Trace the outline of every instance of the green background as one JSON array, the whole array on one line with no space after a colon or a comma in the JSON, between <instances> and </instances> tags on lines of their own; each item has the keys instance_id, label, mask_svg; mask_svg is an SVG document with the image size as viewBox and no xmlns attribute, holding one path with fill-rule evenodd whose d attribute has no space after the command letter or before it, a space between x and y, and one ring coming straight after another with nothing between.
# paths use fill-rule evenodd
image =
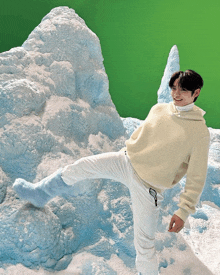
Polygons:
<instances>
[{"instance_id":1,"label":"green background","mask_svg":"<svg viewBox=\"0 0 220 275\"><path fill-rule=\"evenodd\" d=\"M219 71L220 59L219 51L220 41L219 31L220 21L219 11L220 5L219 0L187 0L181 1L165 0L67 0L7 0L1 3L0 18L0 52L6 51L14 47L21 46L33 29L40 23L42 18L54 7L67 6L74 9L78 15L84 19L87 25L100 38L105 68L109 78L111 97L121 117L135 117L144 120L150 109L157 101L157 93L166 64L169 52L173 45L177 45L180 56L180 70L192 69L201 74L204 80L204 86L196 104L207 112L205 118L209 127L220 129Z\"/></svg>"}]
</instances>

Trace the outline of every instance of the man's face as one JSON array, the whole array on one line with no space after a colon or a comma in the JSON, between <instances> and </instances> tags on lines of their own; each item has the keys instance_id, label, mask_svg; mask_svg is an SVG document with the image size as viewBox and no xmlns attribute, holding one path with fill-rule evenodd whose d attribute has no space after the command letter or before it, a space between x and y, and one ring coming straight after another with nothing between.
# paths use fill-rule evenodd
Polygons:
<instances>
[{"instance_id":1,"label":"man's face","mask_svg":"<svg viewBox=\"0 0 220 275\"><path fill-rule=\"evenodd\" d=\"M171 95L173 99L174 104L177 106L184 106L190 104L194 102L194 98L198 96L200 92L200 89L197 89L194 93L192 97L191 91L187 90L183 90L180 86L178 86L179 79L176 79L174 82L171 93Z\"/></svg>"}]
</instances>

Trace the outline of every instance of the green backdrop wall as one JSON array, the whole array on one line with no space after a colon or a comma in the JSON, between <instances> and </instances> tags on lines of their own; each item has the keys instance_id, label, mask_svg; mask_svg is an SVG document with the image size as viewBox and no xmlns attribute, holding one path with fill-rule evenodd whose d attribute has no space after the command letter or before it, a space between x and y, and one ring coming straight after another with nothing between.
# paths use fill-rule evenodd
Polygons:
<instances>
[{"instance_id":1,"label":"green backdrop wall","mask_svg":"<svg viewBox=\"0 0 220 275\"><path fill-rule=\"evenodd\" d=\"M59 6L67 6L74 9L79 16L83 18L90 29L97 34L100 40L104 59L104 63L109 79L111 97L121 117L131 116L144 120L150 109L157 101L157 93L166 64L169 52L173 44L179 48L181 70L192 69L201 74L204 80L204 86L196 104L207 112L205 118L209 127L220 128L220 106L219 85L220 57L219 53L220 39L219 33L220 21L219 11L220 5L219 0L188 0L182 1L166 0L74 0L8 0L1 3L0 16L0 52L6 51L14 47L21 46L33 29L40 23L42 18L53 8Z\"/></svg>"}]
</instances>

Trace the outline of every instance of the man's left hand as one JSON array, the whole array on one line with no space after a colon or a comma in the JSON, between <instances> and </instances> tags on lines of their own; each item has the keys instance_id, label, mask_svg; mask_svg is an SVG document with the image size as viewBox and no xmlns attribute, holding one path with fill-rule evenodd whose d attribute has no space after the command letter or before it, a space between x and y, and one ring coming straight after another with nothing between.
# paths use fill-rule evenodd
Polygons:
<instances>
[{"instance_id":1,"label":"man's left hand","mask_svg":"<svg viewBox=\"0 0 220 275\"><path fill-rule=\"evenodd\" d=\"M177 233L181 231L180 230L184 227L184 221L176 215L175 216L175 213L171 219L169 226L169 230L167 231L172 232L173 232Z\"/></svg>"}]
</instances>

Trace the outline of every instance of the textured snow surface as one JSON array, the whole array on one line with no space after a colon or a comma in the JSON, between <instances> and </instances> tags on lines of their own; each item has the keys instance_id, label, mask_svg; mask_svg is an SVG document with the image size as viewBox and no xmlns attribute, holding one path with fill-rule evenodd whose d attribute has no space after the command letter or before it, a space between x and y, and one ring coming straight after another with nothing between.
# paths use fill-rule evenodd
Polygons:
<instances>
[{"instance_id":1,"label":"textured snow surface","mask_svg":"<svg viewBox=\"0 0 220 275\"><path fill-rule=\"evenodd\" d=\"M165 69L164 74L161 81L161 84L157 93L158 95L158 103L165 103L163 102L170 103L168 102L172 101L171 90L168 84L171 77L173 73L180 70L179 59L179 53L176 45L174 46L173 46L171 50L168 58L167 65Z\"/></svg>"},{"instance_id":2,"label":"textured snow surface","mask_svg":"<svg viewBox=\"0 0 220 275\"><path fill-rule=\"evenodd\" d=\"M36 182L56 170L84 156L111 151L118 151L124 146L124 142L143 121L133 118L120 118L111 99L108 89L108 78L105 72L99 39L86 25L84 21L69 7L60 7L52 10L35 29L21 47L15 48L0 55L0 201L0 274L24 274L31 275L40 274L78 274L99 275L108 274L131 275L136 274L135 263L135 252L133 242L133 225L130 196L128 190L120 183L105 179L91 181L87 180L77 183L67 197L56 197L42 209L36 208L30 204L19 199L11 187L15 178L22 177L30 181ZM178 234L167 232L169 222L173 212L177 209L178 197L184 186L185 179L172 189L165 192L165 196L159 220L156 247L159 259L160 274L191 275L219 275L220 263L220 239L219 235L220 221L220 201L219 197L220 187L220 130L209 128L211 136L207 182L196 214L189 218L184 229ZM172 73L179 69L179 55L178 50L176 46L171 49L158 94L158 102L171 102L168 80Z\"/></svg>"}]
</instances>

